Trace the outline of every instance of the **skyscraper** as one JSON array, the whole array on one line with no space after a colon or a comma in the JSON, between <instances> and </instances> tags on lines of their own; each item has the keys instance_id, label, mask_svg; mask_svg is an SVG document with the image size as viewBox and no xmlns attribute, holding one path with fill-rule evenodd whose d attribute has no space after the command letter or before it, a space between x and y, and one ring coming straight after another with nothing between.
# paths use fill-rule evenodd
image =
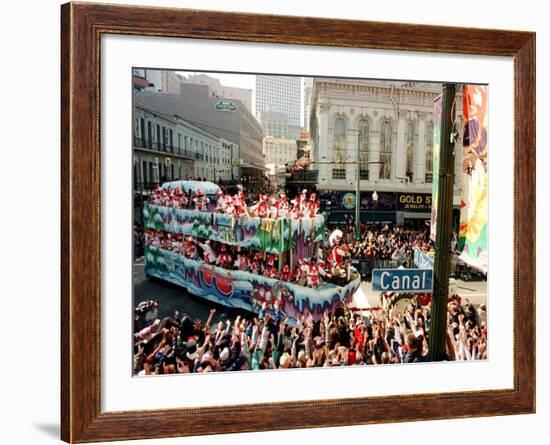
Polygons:
<instances>
[{"instance_id":1,"label":"skyscraper","mask_svg":"<svg viewBox=\"0 0 550 445\"><path fill-rule=\"evenodd\" d=\"M297 138L300 130L300 117L301 97L300 93L301 85L301 78L294 76L268 75L256 75L256 99L255 108L256 116L261 119L262 114L269 115L266 113L279 113L285 116L289 127L290 133ZM274 136L269 134L266 136Z\"/></svg>"}]
</instances>

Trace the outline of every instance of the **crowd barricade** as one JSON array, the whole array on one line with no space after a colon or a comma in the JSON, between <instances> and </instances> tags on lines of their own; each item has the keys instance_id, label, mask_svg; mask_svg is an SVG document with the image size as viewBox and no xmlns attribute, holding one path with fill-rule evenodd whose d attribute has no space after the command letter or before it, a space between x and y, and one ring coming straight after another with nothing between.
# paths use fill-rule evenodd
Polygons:
<instances>
[{"instance_id":1,"label":"crowd barricade","mask_svg":"<svg viewBox=\"0 0 550 445\"><path fill-rule=\"evenodd\" d=\"M360 274L363 280L371 281L372 269L396 269L399 265L399 261L395 260L387 259L373 259L359 258L353 258L351 263L356 269Z\"/></svg>"}]
</instances>

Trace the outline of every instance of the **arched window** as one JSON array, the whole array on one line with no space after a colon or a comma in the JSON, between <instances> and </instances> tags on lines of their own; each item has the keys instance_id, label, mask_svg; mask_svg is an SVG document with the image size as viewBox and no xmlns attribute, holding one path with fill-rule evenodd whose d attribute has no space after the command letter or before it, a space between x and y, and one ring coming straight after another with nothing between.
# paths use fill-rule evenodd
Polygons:
<instances>
[{"instance_id":1,"label":"arched window","mask_svg":"<svg viewBox=\"0 0 550 445\"><path fill-rule=\"evenodd\" d=\"M414 156L415 150L415 126L413 122L409 122L407 126L406 139L406 175L411 182L413 179Z\"/></svg>"},{"instance_id":2,"label":"arched window","mask_svg":"<svg viewBox=\"0 0 550 445\"><path fill-rule=\"evenodd\" d=\"M369 166L368 162L369 154L369 139L370 135L369 130L369 124L367 120L363 119L358 122L358 130L360 141L359 140L360 158L360 179L367 180L369 179Z\"/></svg>"},{"instance_id":3,"label":"arched window","mask_svg":"<svg viewBox=\"0 0 550 445\"><path fill-rule=\"evenodd\" d=\"M430 183L433 181L433 153L434 131L434 126L432 122L427 125L426 138L426 151L425 178L425 182Z\"/></svg>"},{"instance_id":4,"label":"arched window","mask_svg":"<svg viewBox=\"0 0 550 445\"><path fill-rule=\"evenodd\" d=\"M391 175L391 163L392 141L392 124L386 120L382 122L380 130L380 176L379 174L380 179L390 179Z\"/></svg>"},{"instance_id":5,"label":"arched window","mask_svg":"<svg viewBox=\"0 0 550 445\"><path fill-rule=\"evenodd\" d=\"M346 147L346 126L345 121L343 117L337 117L334 122L334 161L338 163L344 161L344 155ZM332 175L333 179L346 179L346 171L344 166L339 164L334 164L332 171Z\"/></svg>"}]
</instances>

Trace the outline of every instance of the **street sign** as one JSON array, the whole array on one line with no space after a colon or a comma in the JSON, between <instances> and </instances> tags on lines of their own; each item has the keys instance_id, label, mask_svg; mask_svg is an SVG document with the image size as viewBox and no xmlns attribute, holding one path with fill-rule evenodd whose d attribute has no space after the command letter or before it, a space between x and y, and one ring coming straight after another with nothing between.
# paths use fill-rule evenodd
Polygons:
<instances>
[{"instance_id":1,"label":"street sign","mask_svg":"<svg viewBox=\"0 0 550 445\"><path fill-rule=\"evenodd\" d=\"M235 166L241 166L243 164L243 160L241 159L233 159L232 161L232 165Z\"/></svg>"},{"instance_id":2,"label":"street sign","mask_svg":"<svg viewBox=\"0 0 550 445\"><path fill-rule=\"evenodd\" d=\"M434 262L434 258L430 257L420 249L417 247L414 248L414 262L417 267L423 269L433 269Z\"/></svg>"},{"instance_id":3,"label":"street sign","mask_svg":"<svg viewBox=\"0 0 550 445\"><path fill-rule=\"evenodd\" d=\"M433 274L431 269L374 269L372 272L372 283L374 291L399 292L431 292L432 288L432 278Z\"/></svg>"}]
</instances>

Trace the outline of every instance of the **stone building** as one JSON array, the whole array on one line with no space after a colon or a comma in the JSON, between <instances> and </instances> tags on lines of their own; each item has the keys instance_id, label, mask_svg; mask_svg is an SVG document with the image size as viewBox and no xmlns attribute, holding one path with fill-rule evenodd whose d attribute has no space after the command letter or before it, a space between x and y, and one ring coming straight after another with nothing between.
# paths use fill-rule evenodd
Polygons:
<instances>
[{"instance_id":1,"label":"stone building","mask_svg":"<svg viewBox=\"0 0 550 445\"><path fill-rule=\"evenodd\" d=\"M360 177L360 190L367 193L381 192L430 194L435 176L433 171L434 123L433 111L435 98L442 92L442 84L387 81L324 78L313 78L306 90L308 101L306 108L311 140L311 157L314 162L313 168L318 170L318 190L323 191L355 191L357 173ZM462 100L459 93L456 102L457 128L461 133L462 119ZM460 201L460 173L455 176L455 191L454 204L458 205ZM422 218L429 217L428 211L411 217ZM460 158L456 157L456 171L459 172ZM360 162L357 170L358 154Z\"/></svg>"}]
</instances>

